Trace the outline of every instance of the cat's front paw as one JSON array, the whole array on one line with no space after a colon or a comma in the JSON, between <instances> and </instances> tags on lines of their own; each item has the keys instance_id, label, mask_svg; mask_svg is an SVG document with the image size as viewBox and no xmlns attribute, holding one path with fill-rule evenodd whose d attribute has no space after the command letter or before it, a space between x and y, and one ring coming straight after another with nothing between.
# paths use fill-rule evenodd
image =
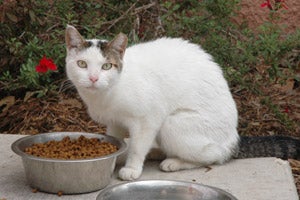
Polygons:
<instances>
[{"instance_id":1,"label":"cat's front paw","mask_svg":"<svg viewBox=\"0 0 300 200\"><path fill-rule=\"evenodd\" d=\"M123 167L119 172L119 177L123 180L134 180L140 177L141 173L142 173L142 169L138 169L127 167Z\"/></svg>"}]
</instances>

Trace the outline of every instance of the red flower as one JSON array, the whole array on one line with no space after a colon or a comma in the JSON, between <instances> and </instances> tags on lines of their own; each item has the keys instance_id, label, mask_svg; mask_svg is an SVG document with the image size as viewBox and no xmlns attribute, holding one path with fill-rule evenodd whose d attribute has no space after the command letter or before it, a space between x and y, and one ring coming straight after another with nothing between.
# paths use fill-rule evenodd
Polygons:
<instances>
[{"instance_id":1,"label":"red flower","mask_svg":"<svg viewBox=\"0 0 300 200\"><path fill-rule=\"evenodd\" d=\"M270 0L266 0L266 2L261 4L260 6L263 7L261 8L267 7L271 10L273 10Z\"/></svg>"},{"instance_id":2,"label":"red flower","mask_svg":"<svg viewBox=\"0 0 300 200\"><path fill-rule=\"evenodd\" d=\"M287 107L285 107L283 111L285 113L290 113L290 109Z\"/></svg>"},{"instance_id":3,"label":"red flower","mask_svg":"<svg viewBox=\"0 0 300 200\"><path fill-rule=\"evenodd\" d=\"M39 65L37 65L35 69L36 69L36 72L41 73L45 73L50 70L53 71L57 70L57 67L52 60L53 59L47 59L45 55L41 60L40 59Z\"/></svg>"},{"instance_id":4,"label":"red flower","mask_svg":"<svg viewBox=\"0 0 300 200\"><path fill-rule=\"evenodd\" d=\"M289 9L288 8L286 4L285 5L285 0L275 0L274 5L276 11L280 9L281 8ZM266 0L265 3L263 3L260 5L262 8L267 7L271 10L273 10L273 7L270 0Z\"/></svg>"}]
</instances>

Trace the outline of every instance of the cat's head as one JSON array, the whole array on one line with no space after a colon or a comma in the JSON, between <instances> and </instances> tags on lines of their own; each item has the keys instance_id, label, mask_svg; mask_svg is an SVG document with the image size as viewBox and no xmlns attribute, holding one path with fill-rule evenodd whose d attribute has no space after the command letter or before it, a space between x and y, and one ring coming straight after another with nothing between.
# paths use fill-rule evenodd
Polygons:
<instances>
[{"instance_id":1,"label":"cat's head","mask_svg":"<svg viewBox=\"0 0 300 200\"><path fill-rule=\"evenodd\" d=\"M124 55L128 40L126 35L122 33L118 34L112 41L100 40L95 39L89 40L85 40L80 34L75 27L68 25L66 29L65 37L67 50L66 63L66 69L68 77L78 89L92 92L101 91L109 89L118 79L122 71L123 64L122 60Z\"/></svg>"}]
</instances>

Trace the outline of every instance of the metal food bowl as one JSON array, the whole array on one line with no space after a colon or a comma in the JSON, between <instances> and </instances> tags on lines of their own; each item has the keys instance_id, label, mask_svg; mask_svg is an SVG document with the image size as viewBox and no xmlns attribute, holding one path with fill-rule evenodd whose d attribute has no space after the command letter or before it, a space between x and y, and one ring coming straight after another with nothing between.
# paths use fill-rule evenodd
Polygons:
<instances>
[{"instance_id":1,"label":"metal food bowl","mask_svg":"<svg viewBox=\"0 0 300 200\"><path fill-rule=\"evenodd\" d=\"M61 192L64 194L72 194L85 193L99 190L105 187L110 183L116 162L116 158L126 150L126 144L122 141L113 137L104 135L78 132L56 132L54 133L47 133L29 136L20 139L14 142L11 147L15 153L21 156L27 180L30 186L40 191L55 193ZM42 158L26 154L24 151L26 147L28 147L35 143L44 143L51 140L59 141L68 136L72 139L76 139L82 135L88 138L97 138L110 143L118 147L118 151L109 155L101 157L86 159L68 160L58 159Z\"/></svg>"},{"instance_id":2,"label":"metal food bowl","mask_svg":"<svg viewBox=\"0 0 300 200\"><path fill-rule=\"evenodd\" d=\"M228 193L223 190L217 188L190 182L177 181L161 180L147 180L143 181L139 181L120 184L108 187L102 190L98 196L96 200L153 200L237 200L235 197Z\"/></svg>"}]
</instances>

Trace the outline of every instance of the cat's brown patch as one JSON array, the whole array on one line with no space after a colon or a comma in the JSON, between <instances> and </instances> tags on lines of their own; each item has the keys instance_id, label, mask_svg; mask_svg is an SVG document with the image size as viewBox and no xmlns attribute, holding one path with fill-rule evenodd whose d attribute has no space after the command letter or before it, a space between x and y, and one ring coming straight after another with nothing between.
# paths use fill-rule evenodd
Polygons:
<instances>
[{"instance_id":1,"label":"cat's brown patch","mask_svg":"<svg viewBox=\"0 0 300 200\"><path fill-rule=\"evenodd\" d=\"M94 44L90 41L84 41L83 47L86 48L88 48L92 46Z\"/></svg>"},{"instance_id":2,"label":"cat's brown patch","mask_svg":"<svg viewBox=\"0 0 300 200\"><path fill-rule=\"evenodd\" d=\"M127 45L128 39L126 35L122 33L119 33L113 40L109 42L102 45L102 49L101 49L104 56L105 58L106 56L107 61L111 63L115 66L117 67L118 71L122 71L122 66L123 68L122 61Z\"/></svg>"},{"instance_id":3,"label":"cat's brown patch","mask_svg":"<svg viewBox=\"0 0 300 200\"><path fill-rule=\"evenodd\" d=\"M108 43L107 41L100 41L102 40L98 41L97 46L99 48L103 51L106 47Z\"/></svg>"},{"instance_id":4,"label":"cat's brown patch","mask_svg":"<svg viewBox=\"0 0 300 200\"><path fill-rule=\"evenodd\" d=\"M112 63L114 67L116 67L119 72L122 71L123 63L122 65L122 60L120 56L117 52L112 49L111 49L107 48L109 49L104 49L102 52L104 56L107 60L108 63Z\"/></svg>"}]
</instances>

